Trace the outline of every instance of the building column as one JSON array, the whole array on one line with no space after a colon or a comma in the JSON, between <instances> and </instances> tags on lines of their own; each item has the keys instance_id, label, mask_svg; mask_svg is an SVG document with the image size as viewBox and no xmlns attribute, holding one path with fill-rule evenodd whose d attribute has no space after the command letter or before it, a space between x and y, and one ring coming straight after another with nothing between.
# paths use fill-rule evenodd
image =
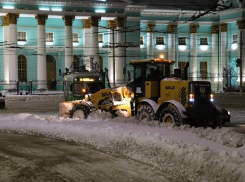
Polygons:
<instances>
[{"instance_id":1,"label":"building column","mask_svg":"<svg viewBox=\"0 0 245 182\"><path fill-rule=\"evenodd\" d=\"M6 16L2 16L3 23L4 41L4 56L3 54L4 62L4 80L5 84L9 84L9 55L8 57L9 53L8 51L9 41L9 18ZM4 89L9 89L9 85L4 85Z\"/></svg>"},{"instance_id":2,"label":"building column","mask_svg":"<svg viewBox=\"0 0 245 182\"><path fill-rule=\"evenodd\" d=\"M96 67L96 69L98 69L99 61L99 50L98 33L98 24L101 18L102 17L89 17L89 19L91 23L92 40L91 51L92 51L93 61L94 65L98 65ZM91 66L93 66L92 64Z\"/></svg>"},{"instance_id":3,"label":"building column","mask_svg":"<svg viewBox=\"0 0 245 182\"><path fill-rule=\"evenodd\" d=\"M125 22L124 18L120 17L118 17L114 20L116 21L117 33L117 45L118 47L116 48L115 67L115 71L116 75L115 76L115 80L116 86L120 86L124 84L124 77L123 70L125 66L125 59L124 54L125 54L123 45L124 45L125 40L124 39L124 20Z\"/></svg>"},{"instance_id":4,"label":"building column","mask_svg":"<svg viewBox=\"0 0 245 182\"><path fill-rule=\"evenodd\" d=\"M155 24L147 24L147 42L146 40L147 44L147 59L151 59L154 58L154 52L153 33L155 26Z\"/></svg>"},{"instance_id":5,"label":"building column","mask_svg":"<svg viewBox=\"0 0 245 182\"><path fill-rule=\"evenodd\" d=\"M90 65L91 61L90 63L90 58L92 55L92 37L91 22L89 19L83 19L83 29L84 27L83 32L84 35L83 42L84 47L85 45L84 50L84 55L85 57L83 59L83 64L85 64L85 68L86 70L90 70L92 69L92 65Z\"/></svg>"},{"instance_id":6,"label":"building column","mask_svg":"<svg viewBox=\"0 0 245 182\"><path fill-rule=\"evenodd\" d=\"M45 24L48 17L48 15L36 15L35 18L37 19L38 23L38 54L37 69L37 73L38 89L45 88L43 89L47 89L47 79L46 56L46 37Z\"/></svg>"},{"instance_id":7,"label":"building column","mask_svg":"<svg viewBox=\"0 0 245 182\"><path fill-rule=\"evenodd\" d=\"M244 86L245 74L245 21L238 21L237 24L239 28L239 41L241 40L242 44L242 46L241 48L240 42L238 43L239 47L239 53L238 58L240 58L242 62L242 86ZM242 32L242 37L240 37L240 36ZM239 81L240 79L240 73L239 75Z\"/></svg>"},{"instance_id":8,"label":"building column","mask_svg":"<svg viewBox=\"0 0 245 182\"><path fill-rule=\"evenodd\" d=\"M219 81L221 80L219 76L218 63L218 40L219 30L219 26L217 25L215 25L211 27L212 29L212 50L211 67L211 81L212 87L211 87L213 91L218 91L219 89Z\"/></svg>"},{"instance_id":9,"label":"building column","mask_svg":"<svg viewBox=\"0 0 245 182\"><path fill-rule=\"evenodd\" d=\"M174 61L176 61L175 59L176 46L175 41L176 43L175 38L175 33L177 26L176 24L169 24L168 27L168 34L169 32L168 37L168 59ZM176 62L175 65L178 65L178 63Z\"/></svg>"},{"instance_id":10,"label":"building column","mask_svg":"<svg viewBox=\"0 0 245 182\"><path fill-rule=\"evenodd\" d=\"M115 43L113 46L113 37L114 35L114 44L116 41L115 33L116 25L116 21L114 20L108 20L108 24L109 30L108 29L109 41L108 40L109 44L108 46L111 48L109 48L108 59L108 75L110 83L113 83L114 82L115 74L115 60L112 59L116 59L113 56L113 52L115 49L113 51L113 47L114 45L115 47Z\"/></svg>"},{"instance_id":11,"label":"building column","mask_svg":"<svg viewBox=\"0 0 245 182\"><path fill-rule=\"evenodd\" d=\"M190 25L190 31L191 29L190 34L191 32L190 41L190 71L192 74L192 78L193 80L197 80L197 77L200 76L196 73L198 73L197 54L197 31L199 27L199 25Z\"/></svg>"},{"instance_id":12,"label":"building column","mask_svg":"<svg viewBox=\"0 0 245 182\"><path fill-rule=\"evenodd\" d=\"M9 22L8 35L8 47L7 45L8 50L7 55L8 53L8 62L7 66L9 67L9 89L16 88L16 83L18 80L18 58L17 39L17 20L19 16L19 14L11 13L9 13L5 16L7 17Z\"/></svg>"},{"instance_id":13,"label":"building column","mask_svg":"<svg viewBox=\"0 0 245 182\"><path fill-rule=\"evenodd\" d=\"M221 35L220 42L220 58L219 71L219 75L222 80L223 78L223 74L224 68L227 68L227 24L225 23L221 24L220 25L221 33L220 37ZM219 90L222 91L223 91L224 86L223 82L220 82L220 86Z\"/></svg>"},{"instance_id":14,"label":"building column","mask_svg":"<svg viewBox=\"0 0 245 182\"><path fill-rule=\"evenodd\" d=\"M63 16L62 19L64 20L65 24L65 68L66 68L70 69L71 65L73 61L73 40L72 27L72 23L75 18L75 16ZM69 70L71 71L73 70Z\"/></svg>"}]
</instances>

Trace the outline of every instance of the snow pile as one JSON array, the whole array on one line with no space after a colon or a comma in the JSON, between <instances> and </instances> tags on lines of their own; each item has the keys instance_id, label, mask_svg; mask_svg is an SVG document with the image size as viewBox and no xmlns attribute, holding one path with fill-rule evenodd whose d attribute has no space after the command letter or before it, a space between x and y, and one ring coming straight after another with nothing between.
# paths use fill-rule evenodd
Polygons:
<instances>
[{"instance_id":1,"label":"snow pile","mask_svg":"<svg viewBox=\"0 0 245 182\"><path fill-rule=\"evenodd\" d=\"M96 121L94 122L102 121L106 121L110 118L112 118L112 114L111 113L99 110L97 110L93 112L89 114L89 115L87 119L87 120Z\"/></svg>"},{"instance_id":2,"label":"snow pile","mask_svg":"<svg viewBox=\"0 0 245 182\"><path fill-rule=\"evenodd\" d=\"M98 112L93 114L90 118L82 121L69 119L63 120L55 118L41 118L35 115L27 114L9 115L1 118L0 125L0 130L6 132L17 132L21 134L38 135L86 144L92 146L96 149L114 155L139 161L143 163L151 165L162 170L171 175L173 180L180 181L201 181L199 182L213 181L232 182L230 181L242 182L245 178L245 159L243 156L245 153L245 148L239 150L235 148L222 147L228 150L212 150L206 143L184 142L181 133L188 134L189 132L175 131L175 126L162 128L139 125L127 123L126 119L133 120L132 118L119 117L114 119L119 123L111 122L110 116L103 112ZM172 137L167 133L178 132L181 137ZM93 121L102 117L103 115L105 119L97 120L97 123ZM195 136L190 133L194 140ZM207 144L211 142L206 140Z\"/></svg>"},{"instance_id":3,"label":"snow pile","mask_svg":"<svg viewBox=\"0 0 245 182\"><path fill-rule=\"evenodd\" d=\"M225 128L219 128L213 129L209 127L207 128L197 127L199 128L191 127L188 125L183 125L180 127L175 126L175 124L167 123L162 123L156 120L150 122L146 120L141 120L143 121L138 120L133 117L129 118L115 118L112 120L116 122L127 123L133 123L141 125L145 125L155 127L159 127L161 128L166 127L170 129L172 129L176 131L187 131L196 135L201 138L204 138L209 140L226 146L239 148L245 146L245 138L244 134L241 134L236 132L231 129Z\"/></svg>"}]
</instances>

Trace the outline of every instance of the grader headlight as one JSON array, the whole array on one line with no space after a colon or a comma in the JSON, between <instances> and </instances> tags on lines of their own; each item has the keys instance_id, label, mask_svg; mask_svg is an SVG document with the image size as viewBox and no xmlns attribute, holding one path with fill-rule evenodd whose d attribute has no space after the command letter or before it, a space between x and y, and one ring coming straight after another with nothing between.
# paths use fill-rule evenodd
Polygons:
<instances>
[{"instance_id":1,"label":"grader headlight","mask_svg":"<svg viewBox=\"0 0 245 182\"><path fill-rule=\"evenodd\" d=\"M189 94L189 100L190 102L194 102L194 94L190 93L192 94Z\"/></svg>"},{"instance_id":2,"label":"grader headlight","mask_svg":"<svg viewBox=\"0 0 245 182\"><path fill-rule=\"evenodd\" d=\"M210 94L210 100L212 103L214 99L214 95L212 94Z\"/></svg>"}]
</instances>

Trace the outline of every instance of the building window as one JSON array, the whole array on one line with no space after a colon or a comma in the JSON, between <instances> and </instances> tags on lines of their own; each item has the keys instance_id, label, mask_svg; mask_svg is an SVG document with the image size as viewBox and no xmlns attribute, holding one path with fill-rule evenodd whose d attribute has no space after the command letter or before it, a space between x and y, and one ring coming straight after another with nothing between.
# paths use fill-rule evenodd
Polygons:
<instances>
[{"instance_id":1,"label":"building window","mask_svg":"<svg viewBox=\"0 0 245 182\"><path fill-rule=\"evenodd\" d=\"M144 37L142 36L140 36L140 45L144 45Z\"/></svg>"},{"instance_id":2,"label":"building window","mask_svg":"<svg viewBox=\"0 0 245 182\"><path fill-rule=\"evenodd\" d=\"M73 33L73 42L79 42L79 34L77 33Z\"/></svg>"},{"instance_id":3,"label":"building window","mask_svg":"<svg viewBox=\"0 0 245 182\"><path fill-rule=\"evenodd\" d=\"M183 79L184 75L184 65L187 63L184 61L179 61L178 64L178 66L181 70L181 76Z\"/></svg>"},{"instance_id":4,"label":"building window","mask_svg":"<svg viewBox=\"0 0 245 182\"><path fill-rule=\"evenodd\" d=\"M102 34L98 34L98 39L99 43L103 43L104 35Z\"/></svg>"},{"instance_id":5,"label":"building window","mask_svg":"<svg viewBox=\"0 0 245 182\"><path fill-rule=\"evenodd\" d=\"M47 32L46 35L46 42L53 42L53 33L51 32Z\"/></svg>"},{"instance_id":6,"label":"building window","mask_svg":"<svg viewBox=\"0 0 245 182\"><path fill-rule=\"evenodd\" d=\"M23 55L19 55L18 58L18 79L19 81L23 81L23 82L27 81L27 60L25 56Z\"/></svg>"},{"instance_id":7,"label":"building window","mask_svg":"<svg viewBox=\"0 0 245 182\"><path fill-rule=\"evenodd\" d=\"M235 35L232 35L232 43L237 43L237 34L233 34Z\"/></svg>"},{"instance_id":8,"label":"building window","mask_svg":"<svg viewBox=\"0 0 245 182\"><path fill-rule=\"evenodd\" d=\"M156 45L164 45L164 37L162 36L158 36L160 37L156 37Z\"/></svg>"},{"instance_id":9,"label":"building window","mask_svg":"<svg viewBox=\"0 0 245 182\"><path fill-rule=\"evenodd\" d=\"M208 38L204 37L200 38L200 45L208 45Z\"/></svg>"},{"instance_id":10,"label":"building window","mask_svg":"<svg viewBox=\"0 0 245 182\"><path fill-rule=\"evenodd\" d=\"M178 40L179 40L179 44L177 45L186 45L186 37L179 37Z\"/></svg>"},{"instance_id":11,"label":"building window","mask_svg":"<svg viewBox=\"0 0 245 182\"><path fill-rule=\"evenodd\" d=\"M201 79L207 79L207 61L201 61L200 64L200 75Z\"/></svg>"},{"instance_id":12,"label":"building window","mask_svg":"<svg viewBox=\"0 0 245 182\"><path fill-rule=\"evenodd\" d=\"M21 32L23 31L19 32L18 31L17 40L18 41L26 41L26 32Z\"/></svg>"}]
</instances>

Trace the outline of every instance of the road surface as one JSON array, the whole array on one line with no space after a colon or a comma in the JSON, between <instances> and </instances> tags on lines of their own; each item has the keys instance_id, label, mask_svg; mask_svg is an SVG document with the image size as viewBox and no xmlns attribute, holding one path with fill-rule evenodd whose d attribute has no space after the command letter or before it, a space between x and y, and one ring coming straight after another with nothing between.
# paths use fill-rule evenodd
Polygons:
<instances>
[{"instance_id":1,"label":"road surface","mask_svg":"<svg viewBox=\"0 0 245 182\"><path fill-rule=\"evenodd\" d=\"M170 177L166 175L162 171L135 161L127 159L123 159L100 152L86 146L72 142L63 141L54 139L23 135L14 134L0 133L0 181L29 182L60 182L65 181L70 182L74 181L85 182L100 182L104 181L109 182L156 182L160 181L165 182L171 182ZM0 119L2 114L21 113L28 113L35 114L42 117L57 116L58 112L58 101L46 102L48 101L41 101L37 102L12 102L6 103L6 109L0 110Z\"/></svg>"}]
</instances>

